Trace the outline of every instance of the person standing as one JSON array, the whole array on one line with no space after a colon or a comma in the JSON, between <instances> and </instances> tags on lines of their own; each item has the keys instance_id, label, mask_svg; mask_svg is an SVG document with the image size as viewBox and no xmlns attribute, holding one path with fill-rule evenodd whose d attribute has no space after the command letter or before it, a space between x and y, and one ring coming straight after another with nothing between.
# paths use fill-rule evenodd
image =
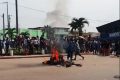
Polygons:
<instances>
[{"instance_id":1,"label":"person standing","mask_svg":"<svg viewBox=\"0 0 120 80\"><path fill-rule=\"evenodd\" d=\"M116 56L119 57L120 55L120 41L118 41L115 45L116 52Z\"/></svg>"},{"instance_id":2,"label":"person standing","mask_svg":"<svg viewBox=\"0 0 120 80\"><path fill-rule=\"evenodd\" d=\"M10 43L9 38L6 38L5 47L6 45L6 54L10 53L9 52L9 47Z\"/></svg>"},{"instance_id":3,"label":"person standing","mask_svg":"<svg viewBox=\"0 0 120 80\"><path fill-rule=\"evenodd\" d=\"M78 54L81 58L82 56L83 61L84 59L84 58L80 53L80 47L78 41L79 40L75 40L75 58L74 59L75 61Z\"/></svg>"},{"instance_id":4,"label":"person standing","mask_svg":"<svg viewBox=\"0 0 120 80\"><path fill-rule=\"evenodd\" d=\"M24 50L25 55L28 55L28 38L26 36L23 42Z\"/></svg>"},{"instance_id":5,"label":"person standing","mask_svg":"<svg viewBox=\"0 0 120 80\"><path fill-rule=\"evenodd\" d=\"M0 55L2 55L2 40L0 38Z\"/></svg>"},{"instance_id":6,"label":"person standing","mask_svg":"<svg viewBox=\"0 0 120 80\"><path fill-rule=\"evenodd\" d=\"M72 37L69 41L68 39L68 43L67 52L67 60L71 59L70 60L72 63L73 53L75 48L74 47L74 43Z\"/></svg>"}]
</instances>

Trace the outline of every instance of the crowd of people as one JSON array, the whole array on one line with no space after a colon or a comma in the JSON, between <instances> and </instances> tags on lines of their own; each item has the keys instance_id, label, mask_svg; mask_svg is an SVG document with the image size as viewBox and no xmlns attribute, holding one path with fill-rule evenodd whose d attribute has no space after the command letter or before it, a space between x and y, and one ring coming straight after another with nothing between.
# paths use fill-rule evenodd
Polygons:
<instances>
[{"instance_id":1,"label":"crowd of people","mask_svg":"<svg viewBox=\"0 0 120 80\"><path fill-rule=\"evenodd\" d=\"M89 54L98 55L105 56L114 55L118 57L119 57L120 53L120 41L116 41L112 42L114 41L101 40L93 39L89 39L89 40L84 38L78 37L68 37L65 39L66 47L63 49L65 49L67 54L68 54L67 59L70 59L72 62L72 60L76 60L77 55L78 55L83 59L85 58L80 54ZM74 54L74 59L73 57Z\"/></svg>"},{"instance_id":2,"label":"crowd of people","mask_svg":"<svg viewBox=\"0 0 120 80\"><path fill-rule=\"evenodd\" d=\"M37 37L33 37L31 38L27 36L23 37L24 36L17 36L13 39L7 38L4 40L0 40L0 54L3 55L1 54L6 54L6 55L10 53L10 49L13 49L18 50L18 48L21 52L21 49L23 53L26 54L33 54L38 53L38 50L41 49L41 50L44 49L44 50L49 49L48 46L47 40L43 38L45 37L41 36L40 39L37 35Z\"/></svg>"},{"instance_id":3,"label":"crowd of people","mask_svg":"<svg viewBox=\"0 0 120 80\"><path fill-rule=\"evenodd\" d=\"M81 53L83 54L87 54L100 55L107 56L114 53L117 56L119 56L120 52L120 43L119 41L115 42L105 41L107 40L102 41L94 39L90 39L88 40L84 38L74 36L70 36L62 37L58 39L45 39L43 34L41 37L33 37L31 38L27 36L26 37L20 36L16 36L16 38L12 39L7 38L3 40L0 40L0 55L8 55L10 50L11 49L15 49L15 50L19 49L20 50L19 52L21 52L21 50L23 50L23 54L27 54L26 55L43 53L47 54L51 53L52 48L55 46L56 46L57 50L61 53L67 53L67 59L72 61L73 59L76 60L77 55L79 55L83 60L84 58L81 54ZM74 59L73 56L73 54L74 55Z\"/></svg>"}]
</instances>

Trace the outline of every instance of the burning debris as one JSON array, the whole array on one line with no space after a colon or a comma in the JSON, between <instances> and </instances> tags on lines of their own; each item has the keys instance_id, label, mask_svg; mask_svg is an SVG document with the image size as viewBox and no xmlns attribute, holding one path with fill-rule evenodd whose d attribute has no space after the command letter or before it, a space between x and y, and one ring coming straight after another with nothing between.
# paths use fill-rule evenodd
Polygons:
<instances>
[{"instance_id":1,"label":"burning debris","mask_svg":"<svg viewBox=\"0 0 120 80\"><path fill-rule=\"evenodd\" d=\"M46 61L42 62L43 64L50 65L58 65L65 66L67 68L68 67L72 67L70 66L75 65L81 67L83 65L79 64L75 64L74 62L69 61L65 61L63 57L65 57L63 55L59 54L59 53L55 46L52 48L51 54L52 52L50 59Z\"/></svg>"}]
</instances>

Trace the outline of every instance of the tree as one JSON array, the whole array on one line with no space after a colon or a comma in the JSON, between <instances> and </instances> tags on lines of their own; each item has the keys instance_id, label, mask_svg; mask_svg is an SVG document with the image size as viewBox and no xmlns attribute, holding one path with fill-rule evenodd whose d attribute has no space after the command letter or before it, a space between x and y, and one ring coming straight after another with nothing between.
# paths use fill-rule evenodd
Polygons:
<instances>
[{"instance_id":1,"label":"tree","mask_svg":"<svg viewBox=\"0 0 120 80\"><path fill-rule=\"evenodd\" d=\"M4 34L2 33L0 33L0 41L2 37L3 41L4 39Z\"/></svg>"},{"instance_id":2,"label":"tree","mask_svg":"<svg viewBox=\"0 0 120 80\"><path fill-rule=\"evenodd\" d=\"M82 18L76 19L78 18L73 18L72 22L68 25L70 25L71 28L72 26L71 31L72 33L74 29L75 31L78 30L79 32L79 36L82 36L83 32L82 29L86 26L83 24L88 24L89 26L89 22L84 18Z\"/></svg>"},{"instance_id":3,"label":"tree","mask_svg":"<svg viewBox=\"0 0 120 80\"><path fill-rule=\"evenodd\" d=\"M42 30L44 34L46 31L47 35L47 38L50 39L54 38L54 28L50 27L52 26L47 25L45 26L44 26L43 30Z\"/></svg>"},{"instance_id":4,"label":"tree","mask_svg":"<svg viewBox=\"0 0 120 80\"><path fill-rule=\"evenodd\" d=\"M7 30L7 32L5 33L5 37L7 34L10 39L11 39L15 38L13 37L16 36L16 28L10 28L5 30Z\"/></svg>"},{"instance_id":5,"label":"tree","mask_svg":"<svg viewBox=\"0 0 120 80\"><path fill-rule=\"evenodd\" d=\"M29 36L30 35L28 31L24 32L22 32L19 34L25 37Z\"/></svg>"}]
</instances>

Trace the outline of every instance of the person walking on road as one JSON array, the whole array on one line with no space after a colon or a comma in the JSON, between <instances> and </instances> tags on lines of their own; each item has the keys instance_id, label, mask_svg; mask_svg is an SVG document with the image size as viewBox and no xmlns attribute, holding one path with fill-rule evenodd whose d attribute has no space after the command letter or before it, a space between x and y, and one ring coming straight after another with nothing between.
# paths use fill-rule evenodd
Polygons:
<instances>
[{"instance_id":1,"label":"person walking on road","mask_svg":"<svg viewBox=\"0 0 120 80\"><path fill-rule=\"evenodd\" d=\"M84 58L80 53L80 47L78 41L79 40L75 40L75 56L74 60L76 60L78 54L81 58L82 56L83 61L84 59Z\"/></svg>"}]
</instances>

